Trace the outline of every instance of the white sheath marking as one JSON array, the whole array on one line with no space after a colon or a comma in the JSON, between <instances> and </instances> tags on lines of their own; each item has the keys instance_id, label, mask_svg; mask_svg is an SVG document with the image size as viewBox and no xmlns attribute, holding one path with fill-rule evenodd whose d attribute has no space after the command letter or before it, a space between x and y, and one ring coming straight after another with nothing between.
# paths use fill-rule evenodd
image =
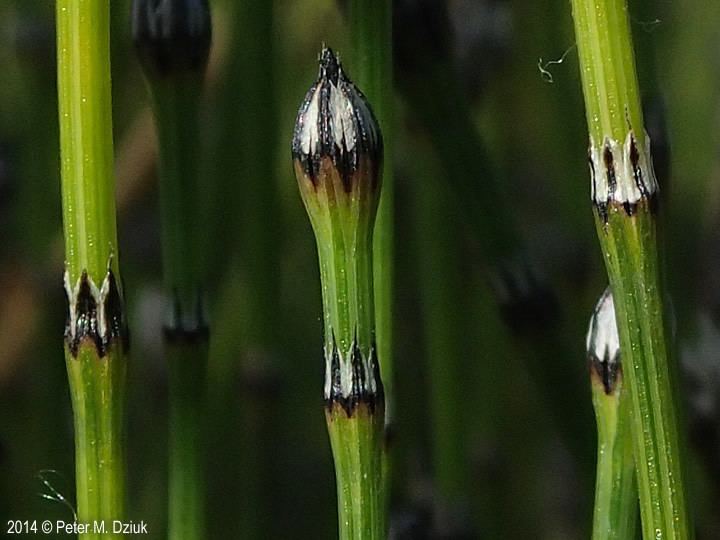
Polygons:
<instances>
[{"instance_id":1,"label":"white sheath marking","mask_svg":"<svg viewBox=\"0 0 720 540\"><path fill-rule=\"evenodd\" d=\"M658 190L658 186L652 162L649 137L646 133L644 149L635 143L637 154L637 161L633 164L632 149L635 135L630 131L622 145L617 141L608 137L604 139L602 144L597 144L591 137L589 153L591 164L591 198L597 205L606 205L611 203L626 204L637 204L642 198L651 196ZM608 170L608 164L605 159L608 149L612 157L611 170ZM611 171L614 175L614 186L611 177Z\"/></svg>"}]
</instances>

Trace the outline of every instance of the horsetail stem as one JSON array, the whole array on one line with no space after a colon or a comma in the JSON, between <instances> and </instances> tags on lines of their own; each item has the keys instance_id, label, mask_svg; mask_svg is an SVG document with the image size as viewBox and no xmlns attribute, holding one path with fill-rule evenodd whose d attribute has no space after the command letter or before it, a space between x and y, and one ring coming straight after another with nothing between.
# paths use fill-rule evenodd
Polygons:
<instances>
[{"instance_id":1,"label":"horsetail stem","mask_svg":"<svg viewBox=\"0 0 720 540\"><path fill-rule=\"evenodd\" d=\"M174 540L197 540L205 538L203 453L202 449L209 332L204 313L203 296L204 272L201 265L197 204L198 200L198 156L199 108L203 79L211 42L211 22L207 0L163 0L160 4L152 0L134 0L132 8L132 30L136 49L149 85L158 134L159 152L159 176L162 228L163 272L169 313L164 328L165 348L169 371L170 406L169 457L169 518L168 537Z\"/></svg>"},{"instance_id":2,"label":"horsetail stem","mask_svg":"<svg viewBox=\"0 0 720 540\"><path fill-rule=\"evenodd\" d=\"M562 325L564 314L555 290L529 258L529 251L523 240L512 203L491 163L490 157L474 123L472 110L457 75L452 52L451 23L445 3L431 0L398 0L396 4L396 52L400 87L409 109L426 131L443 165L444 173L436 179L455 196L456 206L472 229L471 241L481 250L488 281L499 316L514 338L514 347L518 356L527 360L526 365L535 385L543 391L543 399L566 443L581 464L580 481L591 480L592 470L586 467L584 458L591 450L591 433L588 429L591 412L580 385L574 382L559 392L544 392L557 386L557 381L582 380L583 374L573 359L577 354L571 352ZM576 409L576 414L566 414L569 407Z\"/></svg>"},{"instance_id":3,"label":"horsetail stem","mask_svg":"<svg viewBox=\"0 0 720 540\"><path fill-rule=\"evenodd\" d=\"M632 450L632 439L630 425L630 403L627 389L624 384L619 341L612 294L608 287L599 300L592 315L586 342L591 382L592 400L596 417L598 436L597 470L593 524L593 540L623 540L634 537L637 521L637 489Z\"/></svg>"},{"instance_id":4,"label":"horsetail stem","mask_svg":"<svg viewBox=\"0 0 720 540\"><path fill-rule=\"evenodd\" d=\"M392 62L392 3L385 0L350 0L348 18L350 25L354 59L354 78L363 89L370 102L374 104L373 110L383 130L385 155L391 156L392 94L389 90L393 85ZM374 288L378 354L383 360L381 367L382 376L385 386L387 421L392 424L393 342L392 308L393 304L393 214L394 195L392 167L392 159L386 159L382 171L383 186L379 204L373 242Z\"/></svg>"},{"instance_id":5,"label":"horsetail stem","mask_svg":"<svg viewBox=\"0 0 720 540\"><path fill-rule=\"evenodd\" d=\"M393 97L393 81L392 16L393 3L385 0L350 0L348 4L348 19L354 62L354 78L364 90L370 102L374 104L373 110L383 131L384 154L392 157ZM393 159L384 160L382 174L383 186L378 208L373 240L373 269L377 351L382 361L380 369L385 391L385 413L386 435L392 428L394 412L394 354L393 350L394 256L394 190ZM392 483L392 463L390 449L386 446L384 454L384 493L389 499Z\"/></svg>"},{"instance_id":6,"label":"horsetail stem","mask_svg":"<svg viewBox=\"0 0 720 540\"><path fill-rule=\"evenodd\" d=\"M678 383L663 300L664 292L657 229L657 185L650 150L650 141L644 129L626 0L572 0L590 142L589 156L595 221L614 298L616 316L632 412L632 432L644 538L682 539L694 537L687 507L683 461L684 446L679 426L676 389Z\"/></svg>"},{"instance_id":7,"label":"horsetail stem","mask_svg":"<svg viewBox=\"0 0 720 540\"><path fill-rule=\"evenodd\" d=\"M58 82L63 218L66 257L65 282L68 304L68 315L65 333L65 356L74 415L78 522L105 522L105 533L93 528L80 536L85 539L117 538L122 535L111 535L111 522L124 519L125 493L124 432L123 428L127 335L118 264L114 189L109 44L109 3L74 0L58 0L56 4Z\"/></svg>"},{"instance_id":8,"label":"horsetail stem","mask_svg":"<svg viewBox=\"0 0 720 540\"><path fill-rule=\"evenodd\" d=\"M324 391L327 424L335 462L341 539L385 538L386 521L383 491L383 440L385 405L375 338L375 317L373 287L373 231L380 194L380 183L383 158L383 141L378 123L366 99L350 80L332 50L325 47L321 53L318 80L309 90L299 110L292 143L294 167L301 194L315 234L320 268L325 328L324 348L326 368Z\"/></svg>"}]
</instances>

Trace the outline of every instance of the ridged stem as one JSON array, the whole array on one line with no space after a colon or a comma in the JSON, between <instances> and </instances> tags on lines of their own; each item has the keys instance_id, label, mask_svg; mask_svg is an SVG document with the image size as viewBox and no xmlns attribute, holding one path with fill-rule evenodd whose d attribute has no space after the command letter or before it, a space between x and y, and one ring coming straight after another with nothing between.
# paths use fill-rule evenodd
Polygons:
<instances>
[{"instance_id":1,"label":"ridged stem","mask_svg":"<svg viewBox=\"0 0 720 540\"><path fill-rule=\"evenodd\" d=\"M632 538L636 531L638 508L638 498L633 455L631 411L629 394L624 381L617 326L612 292L608 288L600 298L591 319L587 340L587 353L591 385L592 400L595 413L598 437L596 477L592 540L620 540Z\"/></svg>"},{"instance_id":2,"label":"ridged stem","mask_svg":"<svg viewBox=\"0 0 720 540\"><path fill-rule=\"evenodd\" d=\"M336 203L336 198L344 198L345 194L331 189L317 189L319 202L314 212L310 212L316 234L322 287L325 324L325 346L326 362L332 361L327 357L336 351L350 363L354 343L366 358L376 354L374 345L375 329L373 302L373 278L372 221L375 212L362 203L348 206ZM338 404L328 404L326 416L336 471L340 536L341 540L384 539L386 532L386 507L383 481L384 457L384 407L379 403L373 409L362 402L350 415ZM364 197L360 196L355 200L362 201Z\"/></svg>"},{"instance_id":3,"label":"ridged stem","mask_svg":"<svg viewBox=\"0 0 720 540\"><path fill-rule=\"evenodd\" d=\"M624 540L632 538L635 534L637 522L637 488L632 450L630 403L627 390L621 381L617 381L615 390L611 394L607 394L601 380L593 376L592 383L592 399L596 417L598 436L597 466L592 540Z\"/></svg>"},{"instance_id":4,"label":"ridged stem","mask_svg":"<svg viewBox=\"0 0 720 540\"><path fill-rule=\"evenodd\" d=\"M58 89L60 130L63 218L66 252L66 263L70 281L74 284L85 269L96 284L104 278L109 262L117 275L117 245L114 188L109 41L109 2L89 0L56 0L57 28Z\"/></svg>"},{"instance_id":5,"label":"ridged stem","mask_svg":"<svg viewBox=\"0 0 720 540\"><path fill-rule=\"evenodd\" d=\"M664 301L665 297L657 235L655 179L650 156L647 151L626 0L573 0L572 4L590 137L596 227L604 256L613 296L632 414L632 430L644 539L686 539L694 536L688 513L683 464L684 445L680 430L676 387L678 383Z\"/></svg>"},{"instance_id":6,"label":"ridged stem","mask_svg":"<svg viewBox=\"0 0 720 540\"><path fill-rule=\"evenodd\" d=\"M73 292L82 278L100 289L110 271L118 277L118 265L114 190L109 40L109 2L85 0L58 0L56 6L59 110L63 214L66 256L66 276L69 298L73 308L80 307ZM100 335L95 310L83 311L89 326L80 328L82 321L73 320L71 308L68 324L87 331L72 343L67 336L65 354L74 414L77 492L77 518L80 523L104 523L105 533L94 527L80 537L86 539L119 538L123 535L111 535L112 521L124 519L125 497L125 476L123 417L126 361L123 339L113 339L97 344L111 334ZM87 303L104 298L95 289L85 288L80 296Z\"/></svg>"},{"instance_id":7,"label":"ridged stem","mask_svg":"<svg viewBox=\"0 0 720 540\"><path fill-rule=\"evenodd\" d=\"M394 202L392 144L393 114L392 109L393 98L392 47L392 2L385 0L351 0L349 6L349 18L353 55L353 73L356 82L371 102L384 136L385 159L383 170L383 185L374 234L374 273L376 338L382 378L385 388L388 420L392 421L393 377L393 312Z\"/></svg>"}]
</instances>

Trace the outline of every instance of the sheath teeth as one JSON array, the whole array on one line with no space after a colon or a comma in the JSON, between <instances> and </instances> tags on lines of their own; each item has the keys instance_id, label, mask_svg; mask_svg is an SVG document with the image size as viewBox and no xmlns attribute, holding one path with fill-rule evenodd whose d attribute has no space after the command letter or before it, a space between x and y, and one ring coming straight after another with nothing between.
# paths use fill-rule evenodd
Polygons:
<instances>
[{"instance_id":1,"label":"sheath teeth","mask_svg":"<svg viewBox=\"0 0 720 540\"><path fill-rule=\"evenodd\" d=\"M602 210L613 204L623 206L628 213L632 214L637 204L643 200L650 200L659 189L652 163L649 135L645 134L644 144L640 145L635 137L634 132L630 130L623 144L606 136L600 145L591 138L589 152L589 163L591 178L591 196L594 204Z\"/></svg>"},{"instance_id":2,"label":"sheath teeth","mask_svg":"<svg viewBox=\"0 0 720 540\"><path fill-rule=\"evenodd\" d=\"M380 377L375 344L371 346L367 352L363 352L355 339L347 351L341 351L333 339L332 349L325 349L326 365L326 373L324 389L324 397L329 407L338 402L346 411L349 417L360 403L366 403L372 410L378 402L383 401L383 387Z\"/></svg>"},{"instance_id":3,"label":"sheath teeth","mask_svg":"<svg viewBox=\"0 0 720 540\"><path fill-rule=\"evenodd\" d=\"M73 286L70 281L69 272L65 271L63 280L68 306L68 313L65 332L65 340L72 355L76 356L81 342L88 340L94 343L101 357L106 354L115 339L120 339L127 347L127 330L123 308L122 298L117 281L111 269L109 269L99 287L84 270Z\"/></svg>"}]
</instances>

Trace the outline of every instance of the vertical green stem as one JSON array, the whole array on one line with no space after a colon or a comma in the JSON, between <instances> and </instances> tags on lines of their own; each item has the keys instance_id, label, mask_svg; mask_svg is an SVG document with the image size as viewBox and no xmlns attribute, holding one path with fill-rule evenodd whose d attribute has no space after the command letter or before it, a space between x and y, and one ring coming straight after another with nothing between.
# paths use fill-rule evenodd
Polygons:
<instances>
[{"instance_id":1,"label":"vertical green stem","mask_svg":"<svg viewBox=\"0 0 720 540\"><path fill-rule=\"evenodd\" d=\"M82 347L77 356L66 355L74 417L76 464L77 513L78 523L92 523L90 531L79 536L84 539L90 540L119 537L110 533L113 520L124 520L125 503L124 420L124 384L126 376L125 359L120 355L111 354L99 359L94 348ZM94 524L103 522L106 535L94 530Z\"/></svg>"},{"instance_id":2,"label":"vertical green stem","mask_svg":"<svg viewBox=\"0 0 720 540\"><path fill-rule=\"evenodd\" d=\"M335 461L337 482L338 502L339 536L340 540L384 540L387 536L386 511L384 507L382 470L383 464L383 457L379 450L382 443L383 433L382 417L377 417L377 411L371 412L361 407L350 417L346 416L344 411L336 409L326 411L329 434Z\"/></svg>"},{"instance_id":3,"label":"vertical green stem","mask_svg":"<svg viewBox=\"0 0 720 540\"><path fill-rule=\"evenodd\" d=\"M374 234L374 272L376 335L381 374L385 386L387 415L388 420L392 420L393 380L393 326L392 322L393 302L393 239L394 201L392 145L393 114L392 33L392 2L388 0L350 0L349 19L354 56L353 71L356 81L370 101L383 133L385 158L383 169L383 185Z\"/></svg>"},{"instance_id":4,"label":"vertical green stem","mask_svg":"<svg viewBox=\"0 0 720 540\"><path fill-rule=\"evenodd\" d=\"M205 284L201 242L204 229L199 218L199 103L212 34L210 12L206 1L169 0L162 2L135 0L132 6L133 39L150 88L158 133L163 270L168 313L164 326L165 347L169 370L170 418L169 449L169 538L173 540L198 540L205 538L203 453L205 398L209 331L205 318L203 297Z\"/></svg>"},{"instance_id":5,"label":"vertical green stem","mask_svg":"<svg viewBox=\"0 0 720 540\"><path fill-rule=\"evenodd\" d=\"M150 82L158 133L160 197L162 221L163 274L170 311L165 329L166 353L170 376L169 485L168 489L169 519L168 538L175 540L199 540L204 538L204 483L202 442L204 438L205 389L208 353L208 328L204 319L202 258L200 254L200 233L203 229L198 224L199 105L202 79L195 73L186 73Z\"/></svg>"},{"instance_id":6,"label":"vertical green stem","mask_svg":"<svg viewBox=\"0 0 720 540\"><path fill-rule=\"evenodd\" d=\"M393 121L392 104L394 98L392 64L392 2L388 0L351 0L349 4L349 18L356 79L373 105L375 114L383 134L384 142L383 185L375 224L373 244L373 268L376 339L381 375L385 390L385 410L386 424L392 423L394 402L393 357L393 323L394 193L392 139ZM390 457L385 451L383 460L385 489L384 488L385 505L389 502L391 479Z\"/></svg>"},{"instance_id":7,"label":"vertical green stem","mask_svg":"<svg viewBox=\"0 0 720 540\"><path fill-rule=\"evenodd\" d=\"M636 533L638 500L632 444L630 400L623 376L618 334L612 294L608 288L598 302L590 322L587 340L587 350L591 383L592 398L596 419L598 438L596 487L593 520L593 540L622 540L632 538Z\"/></svg>"},{"instance_id":8,"label":"vertical green stem","mask_svg":"<svg viewBox=\"0 0 720 540\"><path fill-rule=\"evenodd\" d=\"M205 397L207 362L207 343L202 342L190 343L170 343L165 346L169 372L170 406L169 439L169 475L168 498L169 519L168 538L175 540L200 540L205 538L204 486L203 459L205 455L203 448L205 417Z\"/></svg>"},{"instance_id":9,"label":"vertical green stem","mask_svg":"<svg viewBox=\"0 0 720 540\"><path fill-rule=\"evenodd\" d=\"M197 173L199 157L199 124L198 120L201 85L195 76L184 79L151 83L151 90L158 137L159 155L159 176L162 228L163 273L166 290L184 317L197 317L201 291L201 252L199 248L202 228L198 226L198 180Z\"/></svg>"},{"instance_id":10,"label":"vertical green stem","mask_svg":"<svg viewBox=\"0 0 720 540\"><path fill-rule=\"evenodd\" d=\"M125 370L124 318L119 287L114 189L109 42L109 2L89 0L57 0L57 27L58 86L63 210L66 256L66 288L70 305L65 353L73 407L76 447L77 511L79 523L104 523L105 533L95 527L80 536L86 539L117 538L123 535L111 535L112 521L124 519L124 480L123 421Z\"/></svg>"},{"instance_id":11,"label":"vertical green stem","mask_svg":"<svg viewBox=\"0 0 720 540\"><path fill-rule=\"evenodd\" d=\"M630 403L627 390L620 381L613 393L607 394L601 381L592 378L592 397L596 415L598 434L597 470L593 521L593 540L625 540L633 537L636 531L637 511L637 490L632 450Z\"/></svg>"},{"instance_id":12,"label":"vertical green stem","mask_svg":"<svg viewBox=\"0 0 720 540\"><path fill-rule=\"evenodd\" d=\"M370 104L348 77L332 50L325 48L320 55L319 77L307 94L299 109L292 142L293 161L300 192L315 234L319 261L324 314L326 378L324 388L327 424L335 462L341 539L378 539L386 537L386 511L384 483L385 456L384 445L385 405L376 338L373 274L373 232L380 196L383 149L383 136Z\"/></svg>"},{"instance_id":13,"label":"vertical green stem","mask_svg":"<svg viewBox=\"0 0 720 540\"><path fill-rule=\"evenodd\" d=\"M418 271L427 354L428 389L427 397L432 429L433 472L436 494L434 504L436 526L440 534L450 534L467 526L462 520L469 505L471 492L468 472L470 468L468 449L471 436L466 414L466 387L464 382L470 369L466 364L470 345L467 339L469 302L467 302L466 277L463 266L465 256L461 221L453 214L455 200L437 179L445 174L431 150L414 138L412 148L419 149L422 159L413 159L413 181L419 188L414 189L416 244L417 257L414 264Z\"/></svg>"},{"instance_id":14,"label":"vertical green stem","mask_svg":"<svg viewBox=\"0 0 720 540\"><path fill-rule=\"evenodd\" d=\"M115 274L118 267L114 189L109 42L109 2L90 0L57 0L57 30L58 86L60 131L63 213L66 253L66 262L70 283L74 284L85 269L96 284L101 282L107 270L109 261Z\"/></svg>"},{"instance_id":15,"label":"vertical green stem","mask_svg":"<svg viewBox=\"0 0 720 540\"><path fill-rule=\"evenodd\" d=\"M360 361L355 352L371 362L377 353L374 346L375 328L375 312L373 304L373 265L372 232L374 210L361 203L348 206L336 201L347 196L336 188L316 191L319 198L327 197L310 213L316 235L323 295L323 308L325 320L325 345L326 361L332 362L332 356L339 355L339 363ZM340 536L341 540L382 539L386 533L386 515L383 480L384 458L384 407L381 401L365 404L361 397L360 403L349 412L337 403L330 403L325 411L336 471ZM366 371L366 377L375 377Z\"/></svg>"},{"instance_id":16,"label":"vertical green stem","mask_svg":"<svg viewBox=\"0 0 720 540\"><path fill-rule=\"evenodd\" d=\"M664 296L656 219L657 204L656 183L643 122L627 9L626 0L572 0L590 140L590 151L596 226L603 252L615 303L615 309L632 413L632 429L641 511L643 535L646 539L681 539L694 537L687 506L683 460L684 447L679 427L676 388L678 383L663 300Z\"/></svg>"},{"instance_id":17,"label":"vertical green stem","mask_svg":"<svg viewBox=\"0 0 720 540\"><path fill-rule=\"evenodd\" d=\"M225 408L227 402L218 396L236 396L237 371L241 370L244 383L239 406L242 411L240 428L246 433L237 443L214 449L215 460L233 460L234 464L222 466L227 472L227 483L245 492L244 511L237 525L237 534L247 539L277 536L285 525L274 518L272 509L277 505L276 485L283 474L278 464L283 462L284 445L278 445L280 421L276 419L281 401L271 388L257 382L269 379L285 356L280 353L287 337L281 317L278 270L283 249L283 216L280 210L280 195L275 168L278 104L276 93L274 61L277 41L274 31L274 1L240 2L229 0L217 5L219 15L227 19L230 33L223 69L211 100L210 120L213 158L205 176L203 194L207 199L205 217L213 234L227 238L229 243L208 246L210 282L224 284L215 304L213 335L210 364L213 393L212 401ZM236 501L222 497L230 512L236 512ZM225 432L223 417L216 414L219 432ZM235 254L229 264L222 264L227 258L229 246ZM217 207L234 208L234 212L217 212ZM218 523L218 530L231 534L222 523ZM217 484L214 489L221 491L228 488ZM290 414L301 415L295 407ZM238 363L237 350L243 351Z\"/></svg>"}]
</instances>

